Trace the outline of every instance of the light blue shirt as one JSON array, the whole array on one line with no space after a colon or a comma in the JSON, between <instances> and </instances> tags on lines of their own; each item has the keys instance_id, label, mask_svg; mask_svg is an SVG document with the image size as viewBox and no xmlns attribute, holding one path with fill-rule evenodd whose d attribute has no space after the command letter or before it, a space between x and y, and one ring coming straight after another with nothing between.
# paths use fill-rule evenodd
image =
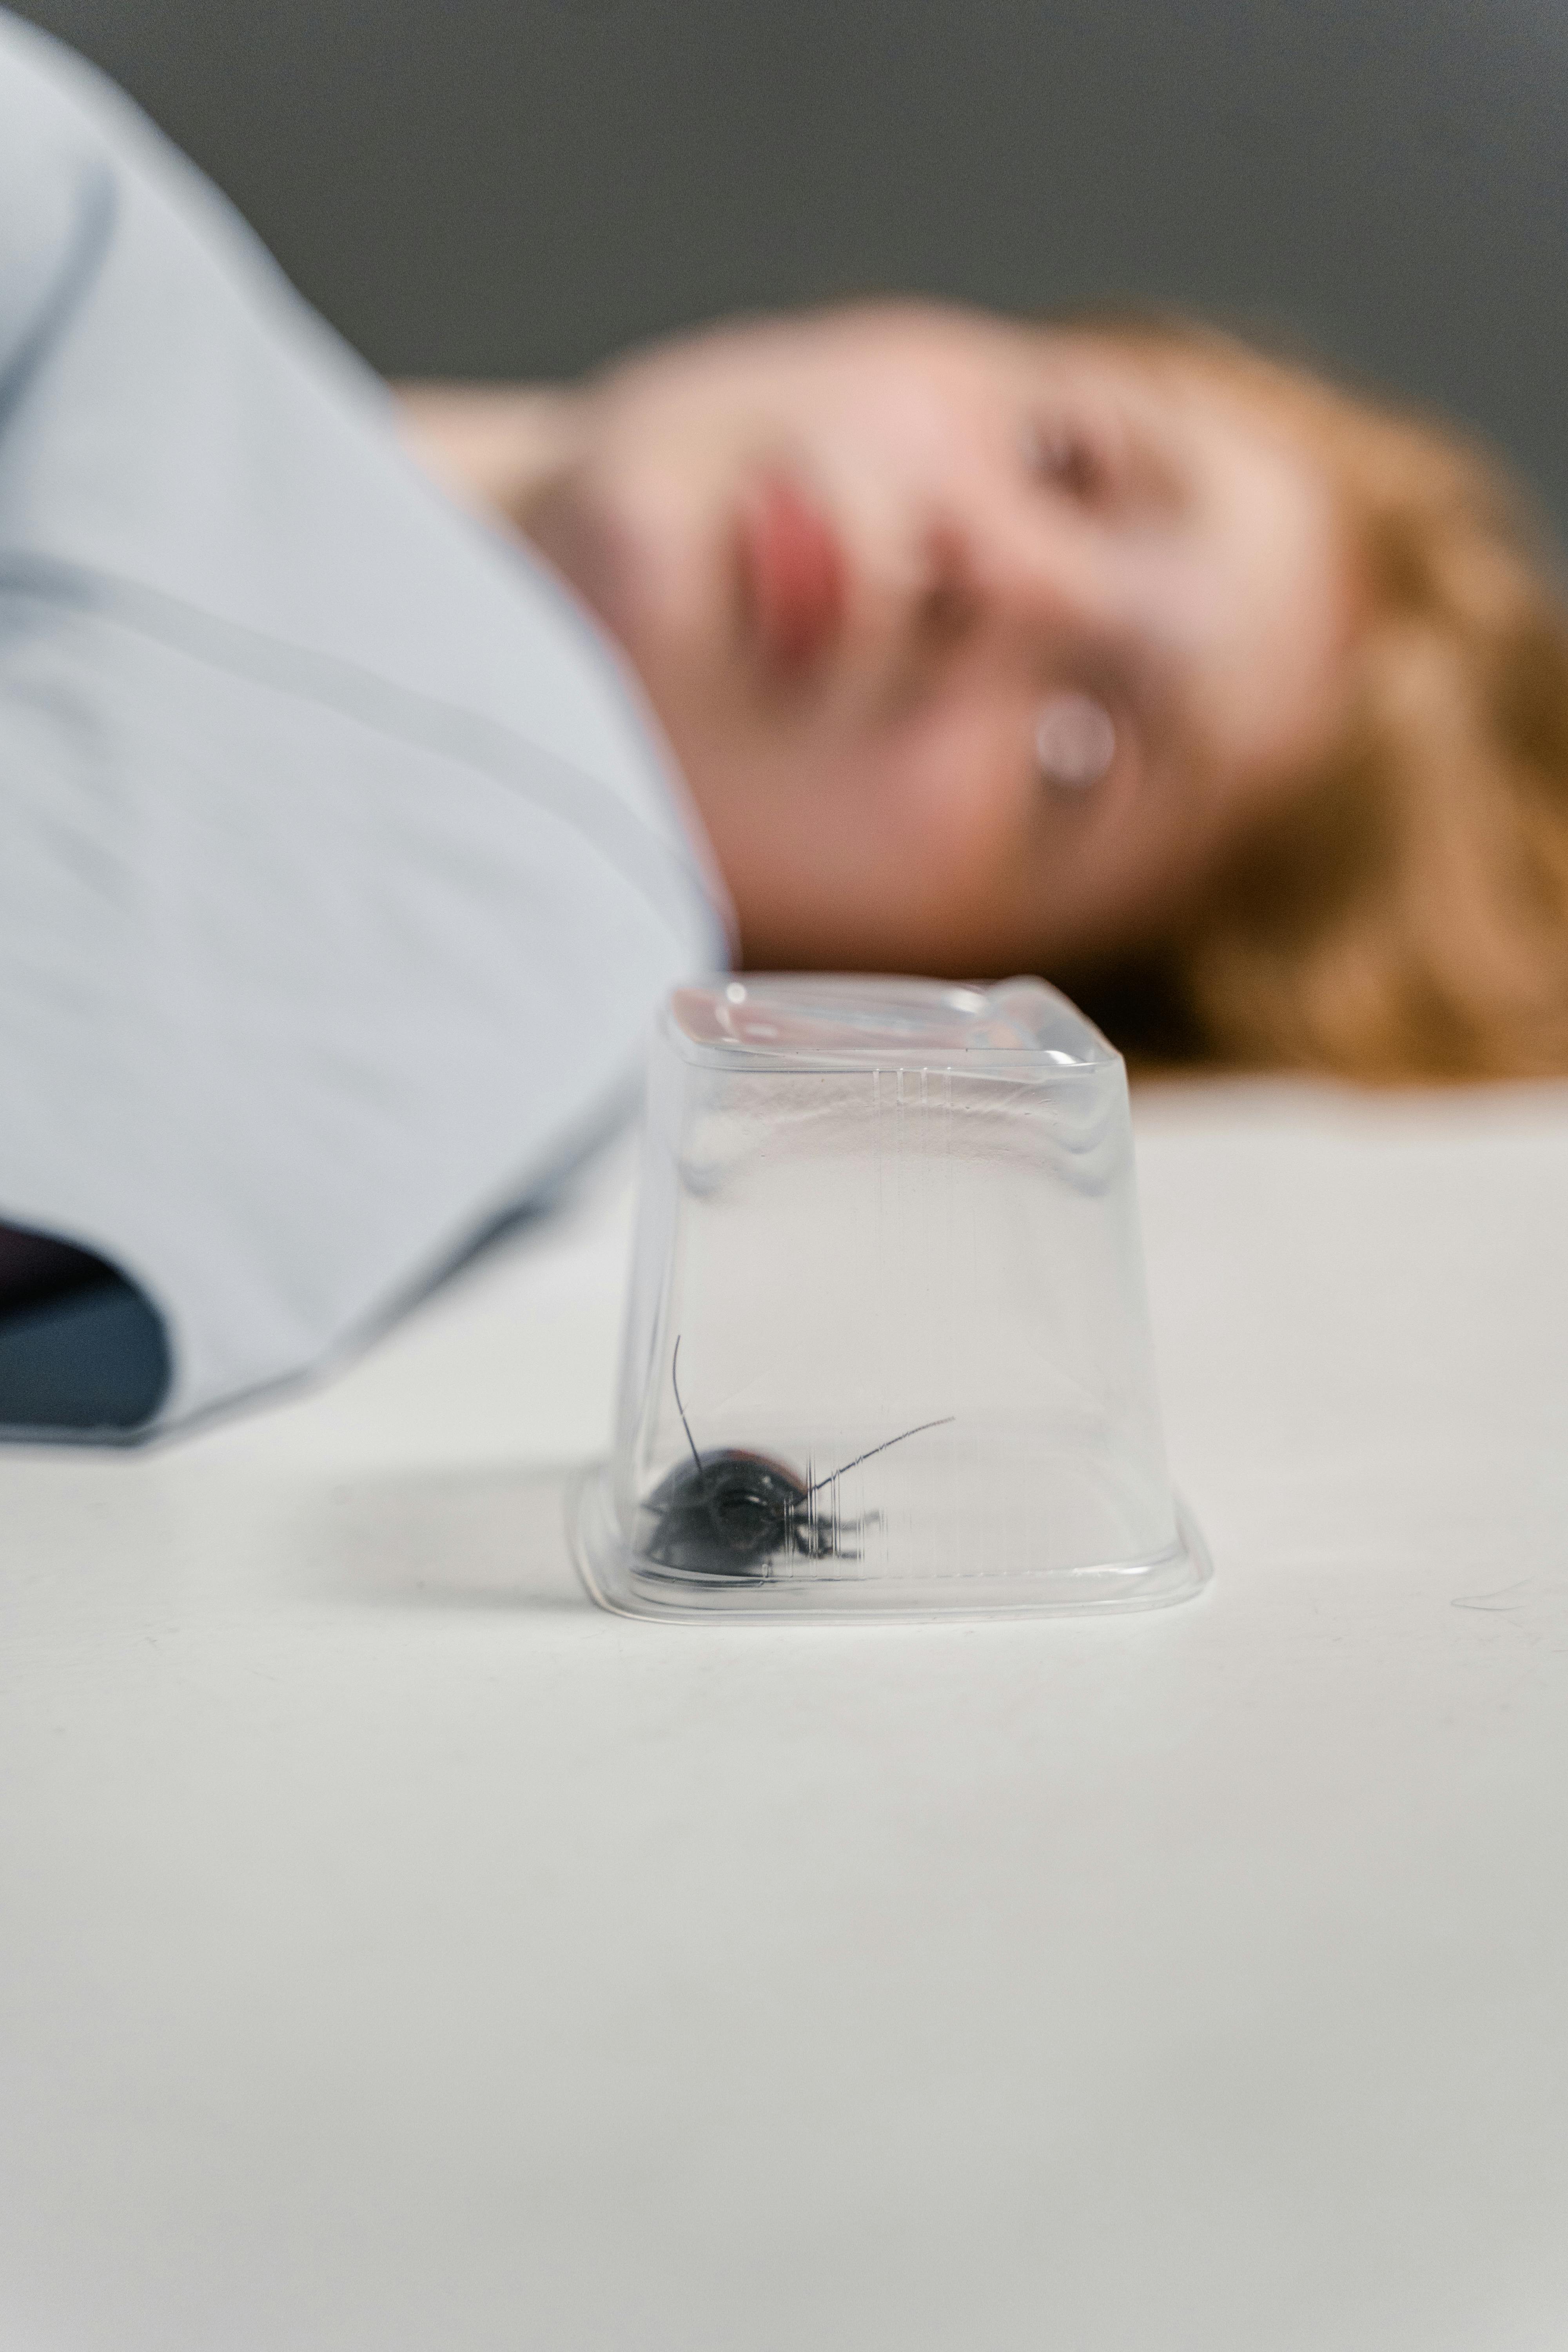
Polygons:
<instances>
[{"instance_id":1,"label":"light blue shirt","mask_svg":"<svg viewBox=\"0 0 1568 2352\"><path fill-rule=\"evenodd\" d=\"M545 571L450 508L399 448L387 392L303 306L233 212L117 90L42 35L0 13L0 1219L61 1235L112 1260L163 1317L173 1370L155 1425L184 1419L317 1366L428 1284L478 1234L556 1178L628 1093L652 1013L670 985L724 959L723 931L674 779L619 656Z\"/></svg>"}]
</instances>

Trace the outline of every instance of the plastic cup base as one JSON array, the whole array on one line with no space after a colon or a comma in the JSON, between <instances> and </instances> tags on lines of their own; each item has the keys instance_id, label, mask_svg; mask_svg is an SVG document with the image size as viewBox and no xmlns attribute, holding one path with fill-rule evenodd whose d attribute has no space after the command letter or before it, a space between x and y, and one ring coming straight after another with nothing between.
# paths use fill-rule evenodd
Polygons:
<instances>
[{"instance_id":1,"label":"plastic cup base","mask_svg":"<svg viewBox=\"0 0 1568 2352\"><path fill-rule=\"evenodd\" d=\"M746 1618L817 1622L1082 1615L1172 1606L1196 1595L1211 1579L1212 1566L1200 1529L1178 1499L1175 1544L1151 1559L987 1577L982 1572L955 1578L907 1580L815 1572L704 1577L672 1573L638 1558L626 1546L615 1512L610 1465L600 1462L576 1478L567 1496L568 1529L576 1567L590 1598L612 1613L645 1620Z\"/></svg>"}]
</instances>

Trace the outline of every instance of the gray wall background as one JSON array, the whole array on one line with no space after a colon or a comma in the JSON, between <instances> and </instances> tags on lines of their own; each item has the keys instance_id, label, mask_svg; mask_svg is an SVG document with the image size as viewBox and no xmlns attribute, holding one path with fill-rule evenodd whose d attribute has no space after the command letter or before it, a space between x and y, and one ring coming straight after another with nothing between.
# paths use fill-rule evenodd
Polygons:
<instances>
[{"instance_id":1,"label":"gray wall background","mask_svg":"<svg viewBox=\"0 0 1568 2352\"><path fill-rule=\"evenodd\" d=\"M725 311L869 289L914 289L1028 308L1107 295L1173 301L1305 337L1315 349L1480 425L1535 478L1562 531L1568 523L1568 0L26 0L22 12L85 51L124 84L233 196L307 294L376 365L390 373L541 375L578 370L628 340Z\"/></svg>"}]
</instances>

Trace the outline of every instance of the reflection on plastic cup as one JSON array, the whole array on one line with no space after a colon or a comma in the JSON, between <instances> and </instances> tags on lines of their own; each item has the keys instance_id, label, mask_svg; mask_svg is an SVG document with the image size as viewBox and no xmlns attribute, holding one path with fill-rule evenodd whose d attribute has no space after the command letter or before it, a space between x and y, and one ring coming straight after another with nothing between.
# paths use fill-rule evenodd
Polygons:
<instances>
[{"instance_id":1,"label":"reflection on plastic cup","mask_svg":"<svg viewBox=\"0 0 1568 2352\"><path fill-rule=\"evenodd\" d=\"M575 1550L590 1591L607 1607L644 1616L991 1613L1156 1606L1195 1592L1208 1572L1200 1539L1174 1501L1163 1457L1143 1284L1125 1072L1121 1058L1062 996L1033 979L981 989L925 981L763 975L677 992L660 1022L649 1086L642 1193L614 1456L583 1480L573 1503Z\"/></svg>"}]
</instances>

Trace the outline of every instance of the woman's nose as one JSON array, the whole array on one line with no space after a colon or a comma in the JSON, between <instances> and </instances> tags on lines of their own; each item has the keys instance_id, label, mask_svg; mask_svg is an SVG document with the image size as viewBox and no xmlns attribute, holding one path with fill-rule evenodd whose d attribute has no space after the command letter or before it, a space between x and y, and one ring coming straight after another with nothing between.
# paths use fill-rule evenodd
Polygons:
<instances>
[{"instance_id":1,"label":"woman's nose","mask_svg":"<svg viewBox=\"0 0 1568 2352\"><path fill-rule=\"evenodd\" d=\"M1005 510L993 514L971 541L967 583L975 620L1001 647L1012 647L1032 661L1085 642L1098 641L1117 625L1119 598L1114 567L1099 529L1073 515L1018 515Z\"/></svg>"}]
</instances>

